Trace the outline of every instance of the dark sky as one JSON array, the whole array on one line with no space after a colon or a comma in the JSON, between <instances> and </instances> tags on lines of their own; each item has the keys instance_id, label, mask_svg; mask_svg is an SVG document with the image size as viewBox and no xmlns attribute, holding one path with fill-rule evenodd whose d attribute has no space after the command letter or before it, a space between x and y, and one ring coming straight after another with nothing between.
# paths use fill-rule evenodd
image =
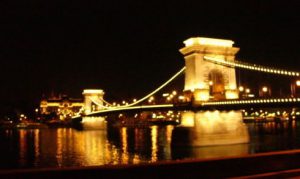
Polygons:
<instances>
[{"instance_id":1,"label":"dark sky","mask_svg":"<svg viewBox=\"0 0 300 179\"><path fill-rule=\"evenodd\" d=\"M300 71L299 44L300 20L299 10L300 4L295 1L273 1L269 0L229 1L164 1L112 1L92 0L86 1L80 0L53 0L49 1L41 0L0 0L0 77L1 85L0 92L1 106L14 105L20 104L29 106L37 103L43 94L49 95L51 91L58 93L65 93L73 97L80 97L83 88L100 88L105 90L107 98L112 99L122 97L140 97L152 90L166 80L184 65L184 61L178 49L183 47L183 41L189 37L200 36L222 38L235 40L237 46L241 48L237 58L250 62L286 68ZM177 82L182 88L181 82Z\"/></svg>"}]
</instances>

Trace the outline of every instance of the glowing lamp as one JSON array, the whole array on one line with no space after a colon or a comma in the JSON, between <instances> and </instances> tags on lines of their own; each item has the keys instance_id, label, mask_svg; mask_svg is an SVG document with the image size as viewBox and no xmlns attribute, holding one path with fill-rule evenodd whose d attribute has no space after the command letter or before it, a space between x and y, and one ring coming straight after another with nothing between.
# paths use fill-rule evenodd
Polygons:
<instances>
[{"instance_id":1,"label":"glowing lamp","mask_svg":"<svg viewBox=\"0 0 300 179\"><path fill-rule=\"evenodd\" d=\"M184 100L186 98L183 96L178 96L179 101L180 100Z\"/></svg>"},{"instance_id":2,"label":"glowing lamp","mask_svg":"<svg viewBox=\"0 0 300 179\"><path fill-rule=\"evenodd\" d=\"M242 86L240 86L239 89L240 92L243 92L244 91L244 87Z\"/></svg>"},{"instance_id":3,"label":"glowing lamp","mask_svg":"<svg viewBox=\"0 0 300 179\"><path fill-rule=\"evenodd\" d=\"M268 90L268 89L265 85L262 89L263 92L267 92Z\"/></svg>"},{"instance_id":4,"label":"glowing lamp","mask_svg":"<svg viewBox=\"0 0 300 179\"><path fill-rule=\"evenodd\" d=\"M177 95L177 91L174 90L172 93L174 96Z\"/></svg>"},{"instance_id":5,"label":"glowing lamp","mask_svg":"<svg viewBox=\"0 0 300 179\"><path fill-rule=\"evenodd\" d=\"M161 96L166 97L170 96L169 95L169 93L165 93Z\"/></svg>"}]
</instances>

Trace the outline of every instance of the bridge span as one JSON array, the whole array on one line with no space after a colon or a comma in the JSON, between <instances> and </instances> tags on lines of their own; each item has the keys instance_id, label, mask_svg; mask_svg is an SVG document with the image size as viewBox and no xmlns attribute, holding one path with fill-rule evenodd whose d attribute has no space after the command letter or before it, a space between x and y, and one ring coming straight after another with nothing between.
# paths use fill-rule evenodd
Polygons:
<instances>
[{"instance_id":1,"label":"bridge span","mask_svg":"<svg viewBox=\"0 0 300 179\"><path fill-rule=\"evenodd\" d=\"M203 110L238 110L250 108L261 108L284 107L300 107L300 98L261 98L257 99L233 100L211 101L204 102L198 105L194 105L191 103L166 104L152 105L130 106L113 107L105 109L98 111L92 112L88 114L80 116L74 116L73 119L79 118L85 116L103 116L116 113L131 112L137 112L148 111L159 110L164 111L169 110L173 110L177 111L184 110L198 111Z\"/></svg>"},{"instance_id":2,"label":"bridge span","mask_svg":"<svg viewBox=\"0 0 300 179\"><path fill-rule=\"evenodd\" d=\"M100 127L104 128L106 121L103 116L120 113L127 113L147 111L184 111L181 115L181 121L180 125L176 127L172 135L174 135L174 144L179 145L205 146L214 145L237 144L245 143L249 142L249 134L243 122L243 117L242 110L264 108L287 107L291 107L295 108L300 107L300 98L295 98L296 94L290 93L294 97L280 98L271 98L271 93L265 94L269 91L267 87L264 91L264 95L259 94L259 98L254 99L255 94L245 96L240 88L242 85L237 83L236 68L293 77L300 77L300 72L267 67L235 60L235 56L240 49L233 46L234 42L230 40L199 37L193 37L184 41L185 46L179 50L184 57L185 62L185 66L163 84L145 96L128 104L121 102L125 105L121 106L107 102L103 98L104 92L101 90L85 90L83 94L85 99L82 115L72 117L75 121L91 116L89 120L83 121L89 123L104 123ZM152 105L139 105L144 101L152 102L153 95L165 87L174 80L181 74L185 75L184 85L182 99L181 103ZM100 116L99 121L94 121L93 116ZM246 89L244 93L249 93L251 89Z\"/></svg>"}]
</instances>

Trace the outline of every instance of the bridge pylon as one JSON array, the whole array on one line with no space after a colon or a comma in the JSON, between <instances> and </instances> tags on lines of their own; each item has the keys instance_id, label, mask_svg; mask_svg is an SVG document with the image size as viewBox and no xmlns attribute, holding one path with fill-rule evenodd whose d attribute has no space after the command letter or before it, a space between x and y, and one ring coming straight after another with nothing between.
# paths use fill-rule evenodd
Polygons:
<instances>
[{"instance_id":1,"label":"bridge pylon","mask_svg":"<svg viewBox=\"0 0 300 179\"><path fill-rule=\"evenodd\" d=\"M90 113L94 111L98 111L104 108L103 101L104 91L100 89L84 89L83 93L82 93L84 97L84 106L83 106L85 114L86 114Z\"/></svg>"},{"instance_id":2,"label":"bridge pylon","mask_svg":"<svg viewBox=\"0 0 300 179\"><path fill-rule=\"evenodd\" d=\"M180 52L184 55L186 68L185 74L185 78L184 93L186 98L191 101L195 104L201 104L201 102L211 100L234 99L238 98L238 93L236 79L235 68L231 68L226 66L215 64L205 60L204 56L223 59L227 61L234 61L235 55L239 50L239 48L233 46L234 42L231 40L218 39L201 37L194 37L188 39L184 41L185 47L181 48Z\"/></svg>"}]
</instances>

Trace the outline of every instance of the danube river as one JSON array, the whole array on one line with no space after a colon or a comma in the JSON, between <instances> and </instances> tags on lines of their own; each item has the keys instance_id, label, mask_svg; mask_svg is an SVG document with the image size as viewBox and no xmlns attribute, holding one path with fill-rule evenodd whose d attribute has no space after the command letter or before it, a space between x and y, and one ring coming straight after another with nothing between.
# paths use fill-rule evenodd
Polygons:
<instances>
[{"instance_id":1,"label":"danube river","mask_svg":"<svg viewBox=\"0 0 300 179\"><path fill-rule=\"evenodd\" d=\"M56 167L79 166L96 166L108 164L114 165L123 164L134 164L174 160L209 158L244 155L265 152L291 149L300 148L300 122L294 120L277 123L273 122L263 123L250 123L246 124L250 135L250 142L246 144L228 145L208 147L172 147L171 143L174 126L170 125L162 126L151 126L139 128L117 127L119 128L108 128L108 130L78 130L70 128L27 129L0 129L0 145L1 149L0 156L1 160L0 169L27 168Z\"/></svg>"}]
</instances>

